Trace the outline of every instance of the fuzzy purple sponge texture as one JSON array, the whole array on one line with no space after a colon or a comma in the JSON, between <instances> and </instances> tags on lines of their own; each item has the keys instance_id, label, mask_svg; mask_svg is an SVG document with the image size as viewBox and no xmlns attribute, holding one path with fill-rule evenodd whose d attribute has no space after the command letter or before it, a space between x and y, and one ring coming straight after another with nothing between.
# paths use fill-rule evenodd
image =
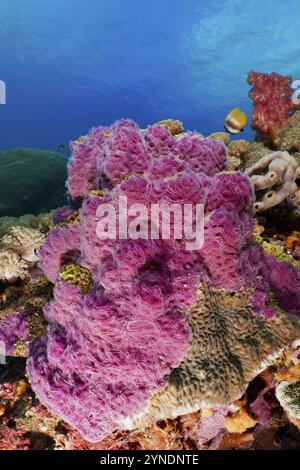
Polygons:
<instances>
[{"instance_id":1,"label":"fuzzy purple sponge texture","mask_svg":"<svg viewBox=\"0 0 300 470\"><path fill-rule=\"evenodd\" d=\"M111 128L95 128L87 135L72 143L72 156L68 171L67 186L75 208L79 208L79 215L71 222L64 222L50 232L40 252L42 269L47 278L55 284L53 300L43 310L49 325L46 335L33 341L27 368L33 388L42 403L80 431L88 441L97 442L117 428L126 428L126 420L144 411L153 392L163 388L170 374L188 352L192 336L186 315L196 302L197 288L201 282L209 283L213 289L225 289L232 292L252 290L253 306L257 314L274 315L269 296L271 290L280 307L295 315L300 313L300 277L298 268L284 269L283 263L268 255L252 237L254 222L253 212L254 194L250 179L240 173L226 172L227 158L225 146L219 141L205 138L193 133L175 137L163 126L155 125L143 130L130 120L115 122ZM202 204L204 208L204 245L198 250L188 250L184 239L176 239L172 225L170 239L100 239L97 234L98 214L102 205L111 204L117 209L120 196L127 196L128 205L142 203L148 208L157 203L175 204ZM73 268L66 274L68 265ZM88 272L92 280L87 282Z\"/></svg>"}]
</instances>

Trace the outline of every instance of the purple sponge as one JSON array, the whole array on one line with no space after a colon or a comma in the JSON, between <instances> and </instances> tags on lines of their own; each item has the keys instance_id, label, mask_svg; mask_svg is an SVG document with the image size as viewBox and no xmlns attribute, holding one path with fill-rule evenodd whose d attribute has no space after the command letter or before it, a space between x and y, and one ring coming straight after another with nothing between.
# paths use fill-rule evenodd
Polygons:
<instances>
[{"instance_id":1,"label":"purple sponge","mask_svg":"<svg viewBox=\"0 0 300 470\"><path fill-rule=\"evenodd\" d=\"M193 134L175 138L166 128L157 125L142 131L133 121L126 120L115 123L110 129L94 129L88 136L73 144L73 154L69 169L68 189L73 200L83 199L79 222L51 231L41 251L41 267L46 275L55 285L53 301L45 307L45 314L50 325L46 335L33 343L28 364L28 370L34 390L45 405L74 426L89 440L98 441L115 429L125 426L128 419L145 408L153 392L164 386L172 370L177 366L188 351L191 337L186 313L196 302L198 285L202 282L210 283L213 288L235 291L253 289L253 308L267 316L272 314L268 292L271 288L281 306L292 313L299 314L299 270L278 262L268 255L252 239L254 220L252 211L254 195L249 179L241 174L222 173L226 168L226 153L224 145L218 141L201 138ZM178 237L174 219L170 217L170 237L162 238L160 230L157 238L122 238L118 231L109 239L100 239L98 231L100 218L99 213L109 202L115 209L118 216L120 196L126 196L129 205L142 203L149 212L148 229L152 221L151 206L158 203L177 204L182 211L186 204L202 204L204 209L204 245L194 250L187 249L188 236ZM66 284L59 274L62 267L70 262L88 268L93 280L93 286L88 293L82 293L76 285ZM135 219L129 215L129 223Z\"/></svg>"}]
</instances>

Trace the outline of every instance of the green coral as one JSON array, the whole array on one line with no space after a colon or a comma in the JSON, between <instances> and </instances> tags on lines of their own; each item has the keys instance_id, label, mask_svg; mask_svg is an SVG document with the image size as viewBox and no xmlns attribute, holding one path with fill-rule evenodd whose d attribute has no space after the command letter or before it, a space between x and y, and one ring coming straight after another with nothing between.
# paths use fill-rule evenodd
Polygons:
<instances>
[{"instance_id":1,"label":"green coral","mask_svg":"<svg viewBox=\"0 0 300 470\"><path fill-rule=\"evenodd\" d=\"M17 217L24 214L38 214L65 205L67 201L65 182L67 175L67 159L56 153L44 150L24 148L20 148L12 150L0 152L0 216L12 216Z\"/></svg>"},{"instance_id":2,"label":"green coral","mask_svg":"<svg viewBox=\"0 0 300 470\"><path fill-rule=\"evenodd\" d=\"M264 240L260 235L254 233L253 238L253 239L261 245L266 252L272 255L277 259L280 261L286 261L291 263L295 262L293 257L285 252L282 247L278 245L274 245Z\"/></svg>"},{"instance_id":3,"label":"green coral","mask_svg":"<svg viewBox=\"0 0 300 470\"><path fill-rule=\"evenodd\" d=\"M91 272L86 268L80 265L74 263L70 263L63 266L59 274L59 280L67 284L71 284L76 286L85 294L89 293L91 289L93 284L93 280Z\"/></svg>"}]
</instances>

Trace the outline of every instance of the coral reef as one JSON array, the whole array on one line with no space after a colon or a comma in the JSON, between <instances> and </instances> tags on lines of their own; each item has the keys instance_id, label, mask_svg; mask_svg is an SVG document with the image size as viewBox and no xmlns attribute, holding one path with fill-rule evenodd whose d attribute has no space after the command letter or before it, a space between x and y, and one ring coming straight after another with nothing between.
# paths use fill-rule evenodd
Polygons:
<instances>
[{"instance_id":1,"label":"coral reef","mask_svg":"<svg viewBox=\"0 0 300 470\"><path fill-rule=\"evenodd\" d=\"M275 257L277 260L282 261L286 261L292 264L295 264L295 260L294 260L293 256L292 256L285 252L281 245L274 240L273 243L271 243L262 238L260 235L254 234L253 238L259 243L260 243L264 250L268 253Z\"/></svg>"},{"instance_id":2,"label":"coral reef","mask_svg":"<svg viewBox=\"0 0 300 470\"><path fill-rule=\"evenodd\" d=\"M229 158L235 159L240 162L240 164L248 159L248 154L250 146L250 143L245 140L235 140L228 143L228 152Z\"/></svg>"},{"instance_id":3,"label":"coral reef","mask_svg":"<svg viewBox=\"0 0 300 470\"><path fill-rule=\"evenodd\" d=\"M50 188L51 200L46 207L39 185L44 177L65 171L66 162L63 158L52 173L39 170L39 178L35 178L34 197L45 210L61 207L51 214L0 218L0 341L6 346L7 364L0 367L0 449L172 449L271 449L300 448L299 384L300 380L300 306L299 227L297 223L300 199L298 183L300 174L299 113L291 101L290 77L250 73L249 82L254 86L250 94L254 101L253 126L257 132L256 141L233 140L227 132L215 132L207 138L197 132L185 132L181 121L166 119L142 130L131 120L118 121L109 127L95 128L71 144L72 156L68 166L67 186L70 198L68 207L60 177L57 189L43 179L44 187ZM195 241L183 231L181 238L176 231L175 216L170 216L170 235L164 238L159 228L156 238L147 239L153 217L150 208L157 203L175 204L183 210L184 204L202 204L204 211L204 243L191 250L188 244ZM97 231L108 223L105 212L108 205L121 215L120 198L125 197L129 206L142 203L151 215L146 224L141 214L136 220L131 211L127 220L136 235L130 239L117 230L105 238ZM42 153L20 150L12 153L12 166L29 155L26 164ZM21 192L14 192L19 199L26 193L20 181ZM26 213L31 210L30 202L19 210ZM296 219L286 224L281 222L292 214ZM274 220L283 227L279 235ZM5 168L7 156L2 152L3 162ZM9 214L19 214L13 207Z\"/></svg>"},{"instance_id":4,"label":"coral reef","mask_svg":"<svg viewBox=\"0 0 300 470\"><path fill-rule=\"evenodd\" d=\"M0 249L2 248L13 251L21 256L21 258L29 263L36 263L39 259L35 251L40 248L44 241L44 235L38 230L33 229L20 226L14 226L8 231L4 234L0 240Z\"/></svg>"},{"instance_id":5,"label":"coral reef","mask_svg":"<svg viewBox=\"0 0 300 470\"><path fill-rule=\"evenodd\" d=\"M23 278L26 276L27 272L28 265L18 254L11 250L4 250L3 248L0 252L0 280L5 281L12 284L16 282L19 278Z\"/></svg>"},{"instance_id":6,"label":"coral reef","mask_svg":"<svg viewBox=\"0 0 300 470\"><path fill-rule=\"evenodd\" d=\"M221 141L203 138L193 133L175 137L163 126L155 125L141 131L133 121L116 122L111 128L93 129L89 135L72 144L73 154L68 170L68 187L75 206L82 204L79 214L72 222L64 215L59 219L63 224L51 231L41 251L41 267L49 280L55 284L53 301L44 308L44 314L50 325L46 335L32 343L28 365L28 371L33 388L42 402L51 410L80 431L89 441L97 442L116 429L126 428L146 412L151 396L165 392L177 377L179 382L185 377L187 381L181 389L183 396L182 406L176 402L176 416L182 412L198 409L206 404L226 406L242 394L250 381L265 367L269 365L294 338L295 330L291 321L280 313L277 304L294 314L299 314L299 273L296 267L289 267L267 254L252 238L254 223L252 211L254 196L249 179L239 173L226 172L226 149ZM203 204L205 213L205 244L194 251L187 248L188 237L178 238L171 219L170 238L145 239L141 236L131 239L117 235L105 240L97 235L101 211L109 202L118 212L120 196L126 196L129 204L142 203L148 209L152 203L176 203L182 208L185 203ZM218 360L224 365L225 378L218 374L213 362L206 361L198 372L199 350L208 348L206 324L192 320L200 308L196 291L207 282L212 290L225 289L232 292L243 291L249 303L237 310L235 324L228 323L228 339L223 338L225 331L216 329L220 318L218 302L212 293L204 292L216 307L216 318L211 313L212 331L219 331L223 339L219 344L216 336L216 349L224 347ZM197 400L191 404L189 399L190 377L195 375ZM244 322L253 328L253 337L249 343L243 340ZM268 324L263 317L253 315L252 308L258 313L272 318ZM265 325L264 336L260 336L258 325ZM204 380L201 374L210 376L211 380ZM243 357L242 348L248 353Z\"/></svg>"},{"instance_id":7,"label":"coral reef","mask_svg":"<svg viewBox=\"0 0 300 470\"><path fill-rule=\"evenodd\" d=\"M275 73L269 74L250 72L248 75L248 83L253 87L249 94L254 103L254 108L252 116L253 120L251 125L260 135L263 139L275 145L280 145L280 134L288 125L288 120L291 113L296 110L296 106L293 104L292 97L294 91L291 86L292 80L290 76L285 77Z\"/></svg>"},{"instance_id":8,"label":"coral reef","mask_svg":"<svg viewBox=\"0 0 300 470\"><path fill-rule=\"evenodd\" d=\"M207 286L199 290L197 303L191 310L188 315L190 327L193 333L193 337L188 354L170 376L168 383L162 391L155 393L147 409L143 415L133 419L132 426L146 426L161 419L174 418L182 414L195 411L201 408L211 408L226 407L242 396L249 382L263 370L273 363L276 357L280 356L284 348L292 343L297 334L294 326L283 313L278 312L271 320L267 321L262 317L253 315L251 306L247 297L240 294L231 295L224 292L214 292Z\"/></svg>"},{"instance_id":9,"label":"coral reef","mask_svg":"<svg viewBox=\"0 0 300 470\"><path fill-rule=\"evenodd\" d=\"M300 434L295 426L290 424L273 391L278 373L285 377L290 376L290 365L283 365L284 356L255 380L241 400L222 410L204 409L200 412L184 415L173 420L161 421L145 429L130 431L116 431L103 440L95 444L85 441L78 432L55 416L39 403L25 375L25 361L21 358L10 358L5 368L0 370L0 450L47 450L51 449L64 450L148 450L227 449L300 449ZM255 414L250 410L255 407ZM254 405L259 400L259 406Z\"/></svg>"},{"instance_id":10,"label":"coral reef","mask_svg":"<svg viewBox=\"0 0 300 470\"><path fill-rule=\"evenodd\" d=\"M0 216L20 216L27 213L36 214L49 211L66 203L66 195L65 186L67 159L55 153L43 150L21 148L2 152L0 152Z\"/></svg>"},{"instance_id":11,"label":"coral reef","mask_svg":"<svg viewBox=\"0 0 300 470\"><path fill-rule=\"evenodd\" d=\"M275 390L276 396L280 404L285 411L290 421L300 430L300 360L299 356L300 352L299 346L300 344L300 340L296 339L293 343L288 356L288 367L278 371L276 375L276 388Z\"/></svg>"},{"instance_id":12,"label":"coral reef","mask_svg":"<svg viewBox=\"0 0 300 470\"><path fill-rule=\"evenodd\" d=\"M212 410L208 409L202 411L200 419L198 421L186 435L195 443L197 449L203 449L207 448L211 450L217 449L226 431L226 416L229 412L229 410L225 408L226 409L220 409Z\"/></svg>"},{"instance_id":13,"label":"coral reef","mask_svg":"<svg viewBox=\"0 0 300 470\"><path fill-rule=\"evenodd\" d=\"M37 267L39 249L45 239L45 232L52 226L50 214L43 214L38 216L28 215L17 218L6 217L0 218L0 339L5 342L7 354L18 356L28 356L28 344L34 337L39 336L45 332L45 321L41 309L51 296L50 283L44 278L42 273Z\"/></svg>"},{"instance_id":14,"label":"coral reef","mask_svg":"<svg viewBox=\"0 0 300 470\"><path fill-rule=\"evenodd\" d=\"M280 144L280 149L291 152L300 152L300 110L297 110L293 115L289 117L288 125L284 131L282 132Z\"/></svg>"},{"instance_id":15,"label":"coral reef","mask_svg":"<svg viewBox=\"0 0 300 470\"><path fill-rule=\"evenodd\" d=\"M263 156L270 154L270 149L265 145L261 142L253 141L254 142L249 142L247 147L243 144L239 144L237 149L232 146L229 147L229 155L233 150L233 154L237 150L242 153L240 157L242 161L243 165L242 164L243 169L250 167L258 162ZM238 142L244 142L242 141L235 141Z\"/></svg>"},{"instance_id":16,"label":"coral reef","mask_svg":"<svg viewBox=\"0 0 300 470\"><path fill-rule=\"evenodd\" d=\"M179 120L170 119L166 119L164 120L158 121L156 124L165 128L170 131L171 134L175 136L180 134L184 133L184 127L183 123Z\"/></svg>"},{"instance_id":17,"label":"coral reef","mask_svg":"<svg viewBox=\"0 0 300 470\"><path fill-rule=\"evenodd\" d=\"M39 230L22 226L13 226L7 229L0 239L0 280L9 282L11 284L20 278L24 278L28 274L28 269L34 266L39 259L36 252L39 249L43 242L45 237Z\"/></svg>"},{"instance_id":18,"label":"coral reef","mask_svg":"<svg viewBox=\"0 0 300 470\"><path fill-rule=\"evenodd\" d=\"M223 142L225 145L229 145L230 141L230 134L226 132L217 132L210 134L208 137L211 139L219 140Z\"/></svg>"},{"instance_id":19,"label":"coral reef","mask_svg":"<svg viewBox=\"0 0 300 470\"><path fill-rule=\"evenodd\" d=\"M74 212L74 211L71 206L63 206L55 211L53 214L52 218L53 222L55 225L60 224L62 224L66 222L73 216Z\"/></svg>"},{"instance_id":20,"label":"coral reef","mask_svg":"<svg viewBox=\"0 0 300 470\"><path fill-rule=\"evenodd\" d=\"M16 226L21 227L25 227L33 229L38 230L42 233L47 233L53 226L52 216L51 212L49 213L43 213L36 215L30 214L26 214L19 217L12 217L6 216L0 217L0 237L1 237L10 231L11 228Z\"/></svg>"},{"instance_id":21,"label":"coral reef","mask_svg":"<svg viewBox=\"0 0 300 470\"><path fill-rule=\"evenodd\" d=\"M74 198L85 196L88 192L94 188L96 182L97 172L97 159L99 159L101 155L102 149L101 143L105 141L107 129L103 128L98 129L93 129L89 135L71 143L72 157L72 164L68 169L68 188L70 195Z\"/></svg>"}]
</instances>

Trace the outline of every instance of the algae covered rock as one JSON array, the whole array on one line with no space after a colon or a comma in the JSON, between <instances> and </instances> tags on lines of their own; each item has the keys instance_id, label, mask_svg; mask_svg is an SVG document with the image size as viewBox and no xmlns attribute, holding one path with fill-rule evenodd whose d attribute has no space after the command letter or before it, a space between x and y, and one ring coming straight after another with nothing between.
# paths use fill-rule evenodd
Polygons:
<instances>
[{"instance_id":1,"label":"algae covered rock","mask_svg":"<svg viewBox=\"0 0 300 470\"><path fill-rule=\"evenodd\" d=\"M65 183L67 171L67 159L61 156L56 153L44 150L24 148L20 148L7 151L0 152L0 215L18 216L27 213L37 214L41 212L45 212L62 205L66 203L66 196Z\"/></svg>"}]
</instances>

